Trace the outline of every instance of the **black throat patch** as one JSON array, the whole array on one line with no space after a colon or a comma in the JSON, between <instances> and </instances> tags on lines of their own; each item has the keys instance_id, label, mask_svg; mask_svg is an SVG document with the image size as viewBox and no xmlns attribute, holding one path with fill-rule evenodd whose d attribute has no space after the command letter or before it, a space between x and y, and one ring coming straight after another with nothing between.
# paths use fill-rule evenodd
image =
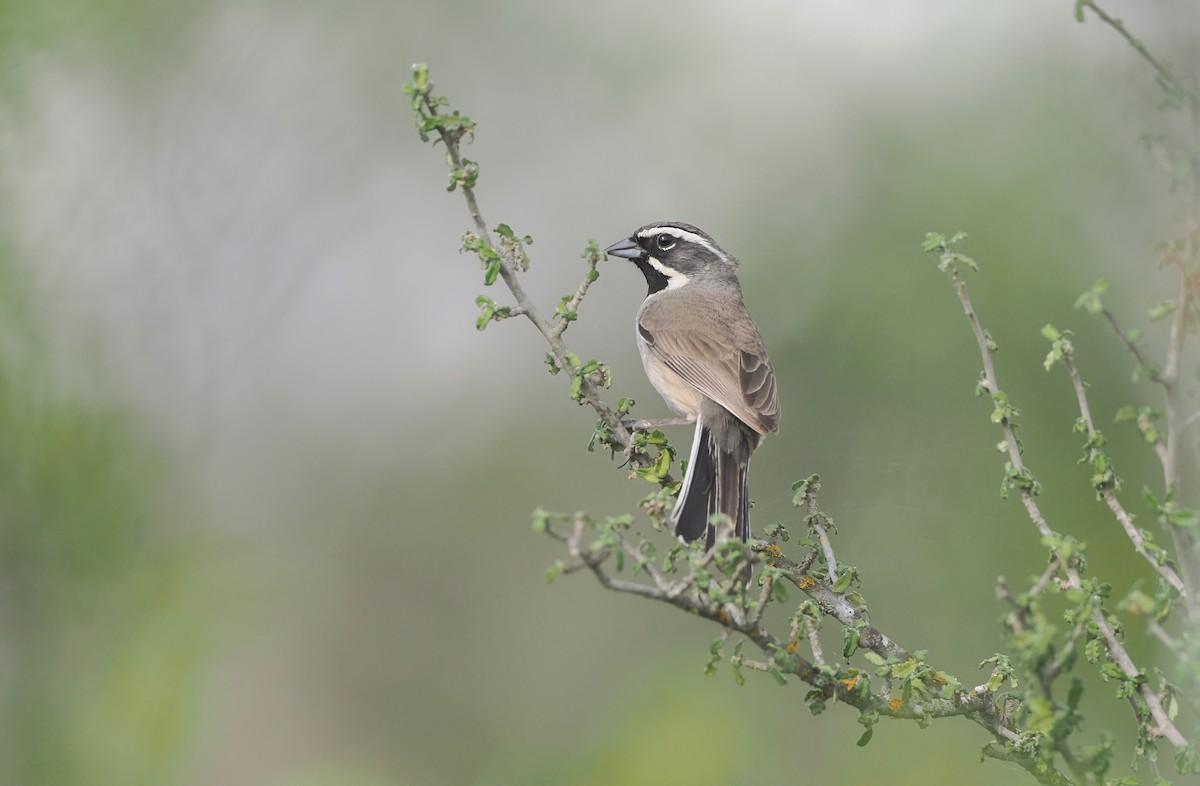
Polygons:
<instances>
[{"instance_id":1,"label":"black throat patch","mask_svg":"<svg viewBox=\"0 0 1200 786\"><path fill-rule=\"evenodd\" d=\"M669 282L667 277L661 272L653 267L645 256L642 256L632 260L642 272L645 277L648 287L648 296L661 291L667 288Z\"/></svg>"}]
</instances>

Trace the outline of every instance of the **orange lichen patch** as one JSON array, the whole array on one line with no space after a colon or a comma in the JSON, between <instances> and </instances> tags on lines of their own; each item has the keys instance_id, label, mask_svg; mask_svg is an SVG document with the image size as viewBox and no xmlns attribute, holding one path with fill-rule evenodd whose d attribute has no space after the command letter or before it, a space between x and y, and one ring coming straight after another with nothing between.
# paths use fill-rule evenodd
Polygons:
<instances>
[{"instance_id":1,"label":"orange lichen patch","mask_svg":"<svg viewBox=\"0 0 1200 786\"><path fill-rule=\"evenodd\" d=\"M888 703L888 707L891 712L898 712L903 706L903 701L899 697L895 697L890 699Z\"/></svg>"},{"instance_id":2,"label":"orange lichen patch","mask_svg":"<svg viewBox=\"0 0 1200 786\"><path fill-rule=\"evenodd\" d=\"M840 680L840 682L848 691L852 691L856 686L858 682L858 677L851 677Z\"/></svg>"},{"instance_id":3,"label":"orange lichen patch","mask_svg":"<svg viewBox=\"0 0 1200 786\"><path fill-rule=\"evenodd\" d=\"M769 558L775 560L781 559L784 556L782 551L776 544L769 544L763 549L763 553Z\"/></svg>"},{"instance_id":4,"label":"orange lichen patch","mask_svg":"<svg viewBox=\"0 0 1200 786\"><path fill-rule=\"evenodd\" d=\"M796 638L792 638L788 643L786 647L786 651L790 654L795 654L799 650L800 644L800 640Z\"/></svg>"},{"instance_id":5,"label":"orange lichen patch","mask_svg":"<svg viewBox=\"0 0 1200 786\"><path fill-rule=\"evenodd\" d=\"M932 675L931 679L936 682L942 685L948 684L948 680L939 673L936 673Z\"/></svg>"},{"instance_id":6,"label":"orange lichen patch","mask_svg":"<svg viewBox=\"0 0 1200 786\"><path fill-rule=\"evenodd\" d=\"M802 590L806 590L812 587L816 584L815 580L808 576L804 576L799 582L799 586Z\"/></svg>"},{"instance_id":7,"label":"orange lichen patch","mask_svg":"<svg viewBox=\"0 0 1200 786\"><path fill-rule=\"evenodd\" d=\"M731 618L727 611L725 609L721 609L718 616L721 621L725 623L729 622Z\"/></svg>"}]
</instances>

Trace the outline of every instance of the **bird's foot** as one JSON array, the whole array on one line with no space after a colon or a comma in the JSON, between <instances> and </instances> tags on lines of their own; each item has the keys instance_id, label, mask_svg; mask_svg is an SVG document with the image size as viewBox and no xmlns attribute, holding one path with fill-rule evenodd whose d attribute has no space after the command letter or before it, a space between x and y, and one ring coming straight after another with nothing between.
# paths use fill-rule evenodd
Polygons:
<instances>
[{"instance_id":1,"label":"bird's foot","mask_svg":"<svg viewBox=\"0 0 1200 786\"><path fill-rule=\"evenodd\" d=\"M631 418L622 420L622 424L631 431L648 431L665 427L673 426L694 425L695 420L686 418L650 419L633 419Z\"/></svg>"}]
</instances>

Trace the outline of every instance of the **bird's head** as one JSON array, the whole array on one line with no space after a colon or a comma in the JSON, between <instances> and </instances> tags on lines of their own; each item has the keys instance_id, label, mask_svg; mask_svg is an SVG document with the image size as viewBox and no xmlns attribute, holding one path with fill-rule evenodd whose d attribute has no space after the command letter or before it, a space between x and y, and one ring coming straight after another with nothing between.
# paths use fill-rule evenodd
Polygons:
<instances>
[{"instance_id":1,"label":"bird's head","mask_svg":"<svg viewBox=\"0 0 1200 786\"><path fill-rule=\"evenodd\" d=\"M680 288L697 279L734 276L739 264L738 260L719 247L711 236L694 226L679 222L658 222L645 225L626 238L611 245L604 250L604 254L628 259L634 262L644 274L651 294L664 290Z\"/></svg>"}]
</instances>

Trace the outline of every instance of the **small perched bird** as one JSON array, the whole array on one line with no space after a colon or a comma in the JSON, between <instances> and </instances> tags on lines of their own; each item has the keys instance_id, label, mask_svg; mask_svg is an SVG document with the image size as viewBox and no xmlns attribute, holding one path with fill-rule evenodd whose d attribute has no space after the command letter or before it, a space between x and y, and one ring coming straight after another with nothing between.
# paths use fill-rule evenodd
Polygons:
<instances>
[{"instance_id":1,"label":"small perched bird","mask_svg":"<svg viewBox=\"0 0 1200 786\"><path fill-rule=\"evenodd\" d=\"M719 247L710 235L687 223L663 222L646 225L605 249L605 254L632 260L645 276L649 292L636 317L637 344L648 379L680 419L633 422L636 429L696 423L686 477L671 515L677 535L690 543L706 533L709 548L716 535L709 523L710 514L728 514L741 541L749 537L749 506L747 474L750 457L766 433L778 431L780 414L775 374L758 329L746 309L737 273L739 261Z\"/></svg>"}]
</instances>

